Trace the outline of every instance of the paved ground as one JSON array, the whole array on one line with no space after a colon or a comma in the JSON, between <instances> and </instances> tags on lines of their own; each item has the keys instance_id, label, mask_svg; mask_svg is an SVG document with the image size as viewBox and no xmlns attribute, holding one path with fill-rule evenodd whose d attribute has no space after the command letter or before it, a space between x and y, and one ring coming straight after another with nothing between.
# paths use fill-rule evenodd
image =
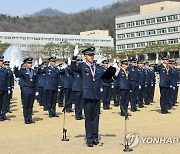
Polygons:
<instances>
[{"instance_id":1,"label":"paved ground","mask_svg":"<svg viewBox=\"0 0 180 154\"><path fill-rule=\"evenodd\" d=\"M106 111L102 110L100 121L100 129L99 131L101 140L105 144L101 147L86 148L84 137L84 120L78 121L74 120L74 116L73 113L67 114L66 128L68 129L68 138L71 140L68 142L61 142L62 135L62 131L63 117L61 110L63 109L57 108L58 114L60 114L60 118L48 118L48 114L35 102L34 109L34 115L33 117L37 124L25 125L23 120L22 113L22 106L20 100L20 92L18 88L16 88L14 94L14 99L12 103L12 109L13 113L7 115L12 120L10 121L0 122L0 154L12 153L13 154L29 154L29 153L33 154L40 153L44 154L61 153L80 153L84 154L89 153L101 153L105 154L111 153L116 154L123 153L124 131L125 120L119 114L119 108L112 106L112 110ZM179 106L172 110L171 114L165 115L160 114L159 101L159 89L157 88L155 96L155 103L144 108L139 112L133 113L127 123L128 132L138 133L139 137L139 145L134 148L132 153L143 154L150 154L154 153L161 154L167 154L171 153L174 154L178 154L180 150L180 108ZM174 138L179 137L179 142L166 144L147 144L151 142L151 137L166 137L166 142L172 142L170 137ZM143 143L142 138L144 139L149 136L148 143Z\"/></svg>"}]
</instances>

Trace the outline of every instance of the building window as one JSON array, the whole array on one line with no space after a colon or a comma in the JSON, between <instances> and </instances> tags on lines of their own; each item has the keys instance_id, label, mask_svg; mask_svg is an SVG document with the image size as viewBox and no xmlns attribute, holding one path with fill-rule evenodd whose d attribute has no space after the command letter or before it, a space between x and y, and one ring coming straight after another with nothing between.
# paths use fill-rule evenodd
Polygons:
<instances>
[{"instance_id":1,"label":"building window","mask_svg":"<svg viewBox=\"0 0 180 154\"><path fill-rule=\"evenodd\" d=\"M117 37L118 41L120 39L124 39L125 38L125 34L118 34Z\"/></svg>"},{"instance_id":2,"label":"building window","mask_svg":"<svg viewBox=\"0 0 180 154\"><path fill-rule=\"evenodd\" d=\"M139 42L141 43L136 43L137 48L141 48L145 47L145 42Z\"/></svg>"},{"instance_id":3,"label":"building window","mask_svg":"<svg viewBox=\"0 0 180 154\"><path fill-rule=\"evenodd\" d=\"M134 22L128 22L126 23L127 27L134 27L135 23L134 25Z\"/></svg>"},{"instance_id":4,"label":"building window","mask_svg":"<svg viewBox=\"0 0 180 154\"><path fill-rule=\"evenodd\" d=\"M174 39L170 39L168 40L168 44L177 44L178 42L178 38Z\"/></svg>"},{"instance_id":5,"label":"building window","mask_svg":"<svg viewBox=\"0 0 180 154\"><path fill-rule=\"evenodd\" d=\"M164 44L168 43L167 42L167 40L160 40L158 41L157 42L157 43Z\"/></svg>"},{"instance_id":6,"label":"building window","mask_svg":"<svg viewBox=\"0 0 180 154\"><path fill-rule=\"evenodd\" d=\"M127 45L127 49L131 49L135 48L135 44L133 43L131 44L127 44L126 47Z\"/></svg>"},{"instance_id":7,"label":"building window","mask_svg":"<svg viewBox=\"0 0 180 154\"><path fill-rule=\"evenodd\" d=\"M133 38L135 35L134 31L133 33L127 33L126 36L128 38Z\"/></svg>"},{"instance_id":8,"label":"building window","mask_svg":"<svg viewBox=\"0 0 180 154\"><path fill-rule=\"evenodd\" d=\"M123 45L117 45L117 49L120 50L124 50L125 48L125 44L121 44Z\"/></svg>"},{"instance_id":9,"label":"building window","mask_svg":"<svg viewBox=\"0 0 180 154\"><path fill-rule=\"evenodd\" d=\"M157 22L157 23L161 23L166 21L166 16L162 16L164 17L160 17L156 18Z\"/></svg>"},{"instance_id":10,"label":"building window","mask_svg":"<svg viewBox=\"0 0 180 154\"><path fill-rule=\"evenodd\" d=\"M152 19L146 19L146 23L147 25L150 24L154 24L155 22L155 18L150 18Z\"/></svg>"},{"instance_id":11,"label":"building window","mask_svg":"<svg viewBox=\"0 0 180 154\"><path fill-rule=\"evenodd\" d=\"M136 21L136 26L140 26L145 24L145 21L143 20L138 20L140 21Z\"/></svg>"},{"instance_id":12,"label":"building window","mask_svg":"<svg viewBox=\"0 0 180 154\"><path fill-rule=\"evenodd\" d=\"M150 46L156 43L155 41L149 41L148 43L147 41L147 46Z\"/></svg>"},{"instance_id":13,"label":"building window","mask_svg":"<svg viewBox=\"0 0 180 154\"><path fill-rule=\"evenodd\" d=\"M166 32L166 28L161 28L163 29L157 29L157 34L165 34Z\"/></svg>"},{"instance_id":14,"label":"building window","mask_svg":"<svg viewBox=\"0 0 180 154\"><path fill-rule=\"evenodd\" d=\"M170 33L178 32L178 27L169 27L168 30L169 34Z\"/></svg>"},{"instance_id":15,"label":"building window","mask_svg":"<svg viewBox=\"0 0 180 154\"><path fill-rule=\"evenodd\" d=\"M168 21L178 20L178 15L177 14L175 15L171 15L167 17L168 19Z\"/></svg>"},{"instance_id":16,"label":"building window","mask_svg":"<svg viewBox=\"0 0 180 154\"><path fill-rule=\"evenodd\" d=\"M136 37L140 37L145 36L145 31L139 31L141 32L136 32Z\"/></svg>"},{"instance_id":17,"label":"building window","mask_svg":"<svg viewBox=\"0 0 180 154\"><path fill-rule=\"evenodd\" d=\"M125 23L121 23L116 25L116 29L121 29L125 28Z\"/></svg>"},{"instance_id":18,"label":"building window","mask_svg":"<svg viewBox=\"0 0 180 154\"><path fill-rule=\"evenodd\" d=\"M156 33L156 31L154 30L147 30L146 33L147 36L155 35Z\"/></svg>"}]
</instances>

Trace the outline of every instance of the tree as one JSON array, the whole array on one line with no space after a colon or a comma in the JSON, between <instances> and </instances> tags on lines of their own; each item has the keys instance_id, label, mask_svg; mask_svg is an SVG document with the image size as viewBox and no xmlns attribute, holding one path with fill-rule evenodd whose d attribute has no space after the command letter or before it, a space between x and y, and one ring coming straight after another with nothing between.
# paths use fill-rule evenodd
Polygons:
<instances>
[{"instance_id":1,"label":"tree","mask_svg":"<svg viewBox=\"0 0 180 154\"><path fill-rule=\"evenodd\" d=\"M3 55L5 51L10 45L9 43L2 43L0 40L0 55Z\"/></svg>"}]
</instances>

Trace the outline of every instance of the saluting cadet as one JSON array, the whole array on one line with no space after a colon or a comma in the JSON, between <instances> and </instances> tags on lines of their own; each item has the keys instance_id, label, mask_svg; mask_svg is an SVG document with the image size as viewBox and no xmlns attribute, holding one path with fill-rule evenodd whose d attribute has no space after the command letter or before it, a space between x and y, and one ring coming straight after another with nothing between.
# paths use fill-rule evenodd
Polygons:
<instances>
[{"instance_id":1,"label":"saluting cadet","mask_svg":"<svg viewBox=\"0 0 180 154\"><path fill-rule=\"evenodd\" d=\"M59 86L60 91L58 91L58 94L57 99L58 105L59 107L63 107L64 105L63 106L64 96L64 69L62 67L63 64L61 64L63 63L59 64L60 78L59 76L59 84L60 88Z\"/></svg>"},{"instance_id":2,"label":"saluting cadet","mask_svg":"<svg viewBox=\"0 0 180 154\"><path fill-rule=\"evenodd\" d=\"M142 60L138 60L138 65L137 69L139 73L139 78L138 93L138 102L139 108L143 108L144 106L144 99L145 85L145 75L144 62L143 64Z\"/></svg>"},{"instance_id":3,"label":"saluting cadet","mask_svg":"<svg viewBox=\"0 0 180 154\"><path fill-rule=\"evenodd\" d=\"M111 83L107 83L102 80L102 84L101 82L102 86L102 95L103 109L106 110L111 109L110 106L111 92ZM105 72L108 68L109 60L103 60L102 63L102 67L104 71Z\"/></svg>"},{"instance_id":4,"label":"saluting cadet","mask_svg":"<svg viewBox=\"0 0 180 154\"><path fill-rule=\"evenodd\" d=\"M68 63L69 63L71 62L66 62L67 64L67 66L64 70L64 86L65 102L65 108L67 113L73 112L72 108L73 98L72 83L73 85L73 72L70 68Z\"/></svg>"},{"instance_id":5,"label":"saluting cadet","mask_svg":"<svg viewBox=\"0 0 180 154\"><path fill-rule=\"evenodd\" d=\"M30 58L26 58L23 62L25 63L25 68L21 68L19 71L17 67L15 67L14 72L15 76L17 77L21 77L23 80L23 86L21 90L24 92L22 92L23 106L23 112L25 123L26 124L36 123L32 120L32 117L33 107L35 96L35 94L38 95L37 78L37 71L32 69L32 62L33 58L29 57Z\"/></svg>"},{"instance_id":6,"label":"saluting cadet","mask_svg":"<svg viewBox=\"0 0 180 154\"><path fill-rule=\"evenodd\" d=\"M150 97L150 93L149 89L150 91L151 82L152 78L149 65L149 62L145 62L145 84L144 95L144 99L145 105L149 105L151 102Z\"/></svg>"},{"instance_id":7,"label":"saluting cadet","mask_svg":"<svg viewBox=\"0 0 180 154\"><path fill-rule=\"evenodd\" d=\"M83 96L82 90L82 86L83 82L82 79L82 75L75 72L74 71L73 77L73 81L72 90L74 95L75 107L75 119L78 120L84 119L84 118L82 114L83 105L83 101L82 94ZM77 59L77 66L82 63L82 60L81 59Z\"/></svg>"},{"instance_id":8,"label":"saluting cadet","mask_svg":"<svg viewBox=\"0 0 180 154\"><path fill-rule=\"evenodd\" d=\"M99 142L98 137L100 108L101 92L100 94L101 82L101 78L104 73L103 68L98 65L95 62L94 64L94 60L95 48L93 47L81 51L84 55L86 62L82 63L83 64L76 65L78 50L74 50L74 55L72 58L71 64L70 66L71 70L75 71L80 74L82 75L83 83L83 99L84 103L85 121L86 140L86 145L89 147L93 147L93 145L101 145L103 144Z\"/></svg>"},{"instance_id":9,"label":"saluting cadet","mask_svg":"<svg viewBox=\"0 0 180 154\"><path fill-rule=\"evenodd\" d=\"M4 56L0 56L0 121L3 121L9 119L6 117L7 105L7 100L8 94L10 94L11 85L10 82L11 82L9 76L8 70L7 69L3 67L3 64Z\"/></svg>"},{"instance_id":10,"label":"saluting cadet","mask_svg":"<svg viewBox=\"0 0 180 154\"><path fill-rule=\"evenodd\" d=\"M58 69L58 68L55 67L56 61L56 57L51 57L47 59L49 60L49 66L43 69L42 72L43 73L45 74L45 79L44 90L46 90L47 98L47 104L49 115L50 118L55 117L59 117L56 113L56 108L57 94L59 90L60 92L59 79L60 73Z\"/></svg>"},{"instance_id":11,"label":"saluting cadet","mask_svg":"<svg viewBox=\"0 0 180 154\"><path fill-rule=\"evenodd\" d=\"M138 91L139 81L139 73L137 69L137 61L138 60L134 59L129 60L131 61L131 67L128 68L128 72L129 72L131 77L130 80L130 89L131 97L130 95L131 110L133 112L140 111L137 108Z\"/></svg>"},{"instance_id":12,"label":"saluting cadet","mask_svg":"<svg viewBox=\"0 0 180 154\"><path fill-rule=\"evenodd\" d=\"M117 77L119 86L121 101L120 99L120 104L121 116L126 116L130 115L128 113L128 106L130 99L130 75L128 71L127 72L128 65L128 61L126 60L122 61L121 62L121 67L119 73L119 75Z\"/></svg>"},{"instance_id":13,"label":"saluting cadet","mask_svg":"<svg viewBox=\"0 0 180 154\"><path fill-rule=\"evenodd\" d=\"M170 79L170 96L169 94L170 98L170 101L168 103L168 109L171 109L175 104L176 98L176 96L177 92L176 94L177 86L178 82L179 74L175 67L175 61L173 60L169 60L169 65L171 68L172 75Z\"/></svg>"},{"instance_id":14,"label":"saluting cadet","mask_svg":"<svg viewBox=\"0 0 180 154\"><path fill-rule=\"evenodd\" d=\"M46 78L45 77L45 73L43 73L43 71L47 66L47 62L43 62L40 67L38 71L38 80L39 94L39 99L40 105L43 105L45 111L46 109L47 111L47 94L45 88L44 88L46 80L45 82Z\"/></svg>"},{"instance_id":15,"label":"saluting cadet","mask_svg":"<svg viewBox=\"0 0 180 154\"><path fill-rule=\"evenodd\" d=\"M169 58L167 57L163 57L162 59L163 63L162 64L158 66L157 70L159 73L160 77L160 81L159 85L160 89L160 102L161 112L162 114L166 114L169 113L167 107L167 103L169 95L168 93L170 88L170 84L171 72L169 65L168 67L168 62Z\"/></svg>"},{"instance_id":16,"label":"saluting cadet","mask_svg":"<svg viewBox=\"0 0 180 154\"><path fill-rule=\"evenodd\" d=\"M155 64L154 66L154 64L150 64L150 68L151 78L151 85L149 91L150 99L150 103L155 103L154 100L154 96L156 81L156 77L154 69Z\"/></svg>"},{"instance_id":17,"label":"saluting cadet","mask_svg":"<svg viewBox=\"0 0 180 154\"><path fill-rule=\"evenodd\" d=\"M12 113L10 110L10 102L12 98L12 95L14 87L14 81L13 70L12 72L9 66L10 65L10 61L6 61L3 63L5 68L8 70L10 82L10 89L8 93L7 100L7 112Z\"/></svg>"},{"instance_id":18,"label":"saluting cadet","mask_svg":"<svg viewBox=\"0 0 180 154\"><path fill-rule=\"evenodd\" d=\"M178 93L180 82L180 71L177 70L177 66L178 62L175 61L172 66L173 66L173 67L176 71L175 70L176 74L177 86L175 86L175 99L174 97L175 101L175 105L177 103Z\"/></svg>"}]
</instances>

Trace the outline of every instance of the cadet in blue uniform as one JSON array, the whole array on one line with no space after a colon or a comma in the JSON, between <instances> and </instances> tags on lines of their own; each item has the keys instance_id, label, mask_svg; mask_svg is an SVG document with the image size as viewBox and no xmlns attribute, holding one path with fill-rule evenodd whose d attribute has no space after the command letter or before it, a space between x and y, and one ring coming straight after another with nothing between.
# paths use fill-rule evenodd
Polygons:
<instances>
[{"instance_id":1,"label":"cadet in blue uniform","mask_svg":"<svg viewBox=\"0 0 180 154\"><path fill-rule=\"evenodd\" d=\"M0 121L3 121L9 119L6 117L7 105L7 101L8 93L10 93L10 88L11 90L10 85L11 85L10 82L9 74L7 69L3 67L3 64L4 56L0 56Z\"/></svg>"},{"instance_id":2,"label":"cadet in blue uniform","mask_svg":"<svg viewBox=\"0 0 180 154\"><path fill-rule=\"evenodd\" d=\"M137 61L138 60L134 59L129 60L131 61L131 65L128 69L128 71L130 74L130 89L131 97L130 95L131 110L133 112L140 111L137 108L138 91L139 81L139 73L137 69Z\"/></svg>"},{"instance_id":3,"label":"cadet in blue uniform","mask_svg":"<svg viewBox=\"0 0 180 154\"><path fill-rule=\"evenodd\" d=\"M151 103L150 96L150 90L151 82L152 78L149 65L149 62L145 62L145 84L144 95L144 99L145 105L149 105Z\"/></svg>"},{"instance_id":4,"label":"cadet in blue uniform","mask_svg":"<svg viewBox=\"0 0 180 154\"><path fill-rule=\"evenodd\" d=\"M73 71L69 68L68 63L69 62L65 62L67 63L67 66L64 70L64 88L65 100L65 104L66 112L71 113L69 112L73 112L72 108L73 98L72 83L73 85Z\"/></svg>"},{"instance_id":5,"label":"cadet in blue uniform","mask_svg":"<svg viewBox=\"0 0 180 154\"><path fill-rule=\"evenodd\" d=\"M157 69L159 73L160 77L160 81L159 85L160 89L160 102L161 112L162 114L166 114L169 113L167 108L167 104L168 98L169 97L168 93L170 86L171 71L169 66L168 65L168 57L164 57L162 58L163 62L161 65L159 65Z\"/></svg>"},{"instance_id":6,"label":"cadet in blue uniform","mask_svg":"<svg viewBox=\"0 0 180 154\"><path fill-rule=\"evenodd\" d=\"M102 95L103 109L106 110L111 109L110 106L111 92L111 83L107 83L102 80ZM102 67L104 71L105 72L108 68L109 60L103 60L102 63Z\"/></svg>"},{"instance_id":7,"label":"cadet in blue uniform","mask_svg":"<svg viewBox=\"0 0 180 154\"><path fill-rule=\"evenodd\" d=\"M139 108L143 108L144 106L144 98L145 84L145 72L144 65L142 61L143 60L138 60L138 65L137 69L139 73L139 78L138 93L138 102Z\"/></svg>"},{"instance_id":8,"label":"cadet in blue uniform","mask_svg":"<svg viewBox=\"0 0 180 154\"><path fill-rule=\"evenodd\" d=\"M125 60L121 62L121 68L118 76L117 77L119 86L121 101L120 99L120 104L121 116L126 116L130 115L128 113L128 106L130 99L130 76L128 71L127 70L128 66L128 62L129 61Z\"/></svg>"},{"instance_id":9,"label":"cadet in blue uniform","mask_svg":"<svg viewBox=\"0 0 180 154\"><path fill-rule=\"evenodd\" d=\"M46 74L45 75L45 81L44 90L46 90L47 94L47 104L49 115L50 118L55 117L59 117L56 113L56 108L57 94L59 90L60 92L59 79L60 73L58 69L58 68L55 67L56 61L56 57L51 57L47 60L49 60L49 66L42 70L42 73Z\"/></svg>"},{"instance_id":10,"label":"cadet in blue uniform","mask_svg":"<svg viewBox=\"0 0 180 154\"><path fill-rule=\"evenodd\" d=\"M13 73L10 68L9 65L10 65L10 61L6 61L3 63L5 68L8 70L10 82L10 89L8 93L7 102L7 112L12 113L10 110L10 102L12 98L12 95L14 87L14 78Z\"/></svg>"},{"instance_id":11,"label":"cadet in blue uniform","mask_svg":"<svg viewBox=\"0 0 180 154\"><path fill-rule=\"evenodd\" d=\"M82 75L75 72L74 71L73 78L73 83L72 90L74 95L75 105L75 119L78 120L84 119L83 114L82 116L83 102L82 94L83 96L82 90L82 86L83 82L82 79ZM82 63L82 60L81 59L77 59L77 66Z\"/></svg>"},{"instance_id":12,"label":"cadet in blue uniform","mask_svg":"<svg viewBox=\"0 0 180 154\"><path fill-rule=\"evenodd\" d=\"M175 96L174 101L176 106L178 96L178 92L180 83L180 71L178 70L177 69L177 64L178 64L175 60L172 66L175 70L176 74L175 72L176 76L175 74L176 78L175 76L177 82L177 86L175 86L175 95L174 93Z\"/></svg>"},{"instance_id":13,"label":"cadet in blue uniform","mask_svg":"<svg viewBox=\"0 0 180 154\"><path fill-rule=\"evenodd\" d=\"M20 75L19 79L19 83L18 83L20 87L21 94L21 102L23 106L23 97L22 96L23 96L22 92L23 94L23 89L22 91L23 86L23 82L24 82L22 77ZM25 68L25 64L23 62L21 65L21 68Z\"/></svg>"},{"instance_id":14,"label":"cadet in blue uniform","mask_svg":"<svg viewBox=\"0 0 180 154\"><path fill-rule=\"evenodd\" d=\"M120 105L120 91L118 85L119 87L118 82L118 78L113 82L112 86L113 84L112 95L113 95L112 98L113 96L114 106L117 107Z\"/></svg>"},{"instance_id":15,"label":"cadet in blue uniform","mask_svg":"<svg viewBox=\"0 0 180 154\"><path fill-rule=\"evenodd\" d=\"M59 78L59 83L60 89L59 87L60 91L58 91L58 94L57 99L58 105L59 107L63 107L64 105L63 106L64 96L64 69L62 68L62 64L63 63L59 64L60 77Z\"/></svg>"},{"instance_id":16,"label":"cadet in blue uniform","mask_svg":"<svg viewBox=\"0 0 180 154\"><path fill-rule=\"evenodd\" d=\"M47 94L45 88L44 90L45 82L46 77L45 79L45 73L43 73L43 71L47 66L47 62L43 62L40 67L38 71L38 80L39 94L39 99L40 105L43 105L45 111L46 109L47 111Z\"/></svg>"},{"instance_id":17,"label":"cadet in blue uniform","mask_svg":"<svg viewBox=\"0 0 180 154\"><path fill-rule=\"evenodd\" d=\"M149 91L150 97L150 101L151 103L155 103L154 100L154 96L156 81L156 77L154 69L155 64L154 66L154 64L150 64L150 68L151 78L151 85Z\"/></svg>"},{"instance_id":18,"label":"cadet in blue uniform","mask_svg":"<svg viewBox=\"0 0 180 154\"><path fill-rule=\"evenodd\" d=\"M176 69L174 64L175 64L174 60L169 60L169 65L171 68L172 75L170 79L170 96L169 94L170 98L170 101L168 103L168 109L170 109L175 105L176 93L177 86L178 82L179 75L177 70Z\"/></svg>"},{"instance_id":19,"label":"cadet in blue uniform","mask_svg":"<svg viewBox=\"0 0 180 154\"><path fill-rule=\"evenodd\" d=\"M37 90L37 71L33 70L32 67L32 62L33 58L29 57L30 58L26 58L23 62L25 63L25 68L21 68L19 71L17 67L15 67L14 72L15 76L17 77L21 77L23 80L23 86L21 90L23 90L22 94L23 100L23 112L25 123L26 124L36 123L32 120L32 117L33 107L35 96L35 94L38 95Z\"/></svg>"},{"instance_id":20,"label":"cadet in blue uniform","mask_svg":"<svg viewBox=\"0 0 180 154\"><path fill-rule=\"evenodd\" d=\"M102 68L94 62L94 53L95 49L96 48L92 47L82 51L84 55L86 62L78 65L77 67L76 63L78 51L76 50L74 51L74 55L72 58L71 64L70 66L71 70L75 71L82 75L83 83L83 98L84 104L85 120L86 140L86 145L89 147L93 147L93 145L101 145L103 144L99 142L98 137L99 120L100 108L101 92L100 94L101 82L101 78L104 72Z\"/></svg>"}]
</instances>

